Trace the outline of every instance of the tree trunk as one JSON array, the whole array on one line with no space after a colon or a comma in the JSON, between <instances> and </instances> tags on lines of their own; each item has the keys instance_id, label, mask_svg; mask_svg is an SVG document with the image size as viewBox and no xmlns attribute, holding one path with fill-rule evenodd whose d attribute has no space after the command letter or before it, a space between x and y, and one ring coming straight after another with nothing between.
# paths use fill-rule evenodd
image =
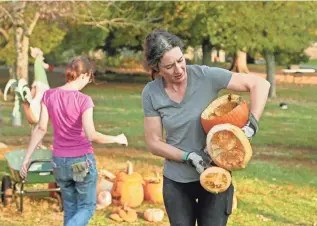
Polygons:
<instances>
[{"instance_id":1,"label":"tree trunk","mask_svg":"<svg viewBox=\"0 0 317 226\"><path fill-rule=\"evenodd\" d=\"M249 71L247 65L247 53L242 51L237 51L234 56L234 58L231 66L229 70L234 72L243 73L249 73Z\"/></svg>"},{"instance_id":2,"label":"tree trunk","mask_svg":"<svg viewBox=\"0 0 317 226\"><path fill-rule=\"evenodd\" d=\"M205 65L210 65L211 63L211 53L213 45L212 44L209 38L209 36L207 37L202 39L202 50L203 54L202 59L202 64Z\"/></svg>"},{"instance_id":3,"label":"tree trunk","mask_svg":"<svg viewBox=\"0 0 317 226\"><path fill-rule=\"evenodd\" d=\"M16 57L16 75L18 79L23 78L28 82L28 53L29 43L29 39L28 37L24 35L24 32L22 27L16 27L15 33L15 37Z\"/></svg>"},{"instance_id":4,"label":"tree trunk","mask_svg":"<svg viewBox=\"0 0 317 226\"><path fill-rule=\"evenodd\" d=\"M276 91L275 74L275 58L274 53L270 52L271 51L264 50L263 54L266 62L266 66L267 80L268 81L270 82L271 86L270 88L268 97L276 97Z\"/></svg>"}]
</instances>

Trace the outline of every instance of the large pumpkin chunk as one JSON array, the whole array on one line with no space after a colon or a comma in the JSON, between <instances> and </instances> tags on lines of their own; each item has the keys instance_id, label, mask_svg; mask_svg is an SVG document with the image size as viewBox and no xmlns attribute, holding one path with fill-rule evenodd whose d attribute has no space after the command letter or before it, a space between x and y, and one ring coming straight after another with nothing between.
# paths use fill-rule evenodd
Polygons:
<instances>
[{"instance_id":1,"label":"large pumpkin chunk","mask_svg":"<svg viewBox=\"0 0 317 226\"><path fill-rule=\"evenodd\" d=\"M229 123L241 128L247 123L249 114L249 109L247 104L245 100L243 100L240 96L232 94L228 94L220 97L215 100L202 112L201 117L201 122L204 129L207 134L211 128L216 125L220 124Z\"/></svg>"},{"instance_id":2,"label":"large pumpkin chunk","mask_svg":"<svg viewBox=\"0 0 317 226\"><path fill-rule=\"evenodd\" d=\"M213 127L209 132L206 140L208 153L215 164L220 167L230 170L245 168L251 158L252 154L252 149L249 141L242 130L234 125L228 124L222 124Z\"/></svg>"},{"instance_id":3,"label":"large pumpkin chunk","mask_svg":"<svg viewBox=\"0 0 317 226\"><path fill-rule=\"evenodd\" d=\"M208 167L200 176L200 182L203 188L208 191L214 193L220 193L226 191L230 185L232 180L229 171L219 167Z\"/></svg>"}]
</instances>

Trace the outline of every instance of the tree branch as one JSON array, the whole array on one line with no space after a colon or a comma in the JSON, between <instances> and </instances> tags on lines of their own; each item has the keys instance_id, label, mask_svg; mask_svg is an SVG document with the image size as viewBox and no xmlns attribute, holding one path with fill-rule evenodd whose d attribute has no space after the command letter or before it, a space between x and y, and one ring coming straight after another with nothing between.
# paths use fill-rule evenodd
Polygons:
<instances>
[{"instance_id":1,"label":"tree branch","mask_svg":"<svg viewBox=\"0 0 317 226\"><path fill-rule=\"evenodd\" d=\"M40 17L40 13L38 12L36 12L32 21L28 29L27 34L30 35L31 35L33 31L36 24L37 24L38 20Z\"/></svg>"},{"instance_id":2,"label":"tree branch","mask_svg":"<svg viewBox=\"0 0 317 226\"><path fill-rule=\"evenodd\" d=\"M11 22L15 25L16 25L15 21L11 15L8 11L9 10L7 10L3 7L0 5L0 10L2 10L2 12L8 16ZM3 18L2 15L1 17Z\"/></svg>"},{"instance_id":3,"label":"tree branch","mask_svg":"<svg viewBox=\"0 0 317 226\"><path fill-rule=\"evenodd\" d=\"M4 41L1 43L0 44L0 48L2 48L6 46L9 41L9 37L7 33L4 29L0 28L0 34L4 37Z\"/></svg>"}]
</instances>

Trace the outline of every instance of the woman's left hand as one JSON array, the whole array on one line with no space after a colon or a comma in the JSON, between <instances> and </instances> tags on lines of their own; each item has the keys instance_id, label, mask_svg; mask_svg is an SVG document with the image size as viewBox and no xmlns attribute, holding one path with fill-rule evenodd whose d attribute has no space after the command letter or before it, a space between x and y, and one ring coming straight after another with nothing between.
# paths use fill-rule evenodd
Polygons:
<instances>
[{"instance_id":1,"label":"woman's left hand","mask_svg":"<svg viewBox=\"0 0 317 226\"><path fill-rule=\"evenodd\" d=\"M25 178L27 174L29 164L29 160L24 160L21 166L20 170L19 174L20 173L21 178Z\"/></svg>"}]
</instances>

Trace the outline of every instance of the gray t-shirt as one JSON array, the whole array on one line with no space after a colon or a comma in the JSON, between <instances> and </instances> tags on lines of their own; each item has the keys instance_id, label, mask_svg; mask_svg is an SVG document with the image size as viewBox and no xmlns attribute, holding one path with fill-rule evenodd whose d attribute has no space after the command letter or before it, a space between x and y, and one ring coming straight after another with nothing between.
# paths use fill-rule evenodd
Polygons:
<instances>
[{"instance_id":1,"label":"gray t-shirt","mask_svg":"<svg viewBox=\"0 0 317 226\"><path fill-rule=\"evenodd\" d=\"M201 124L200 115L211 102L218 97L218 93L221 89L226 88L232 76L232 72L224 69L195 65L187 65L187 72L188 78L186 92L183 100L179 103L172 101L165 91L162 77L156 79L148 83L144 88L142 94L142 101L145 117L160 117L162 121L162 125L166 133L166 142L171 145L180 149L186 152L196 152L204 158L208 158L203 151L206 145L206 135ZM166 159L164 165L164 176L174 181L185 183L199 180L199 175L194 167L184 163Z\"/></svg>"}]
</instances>

